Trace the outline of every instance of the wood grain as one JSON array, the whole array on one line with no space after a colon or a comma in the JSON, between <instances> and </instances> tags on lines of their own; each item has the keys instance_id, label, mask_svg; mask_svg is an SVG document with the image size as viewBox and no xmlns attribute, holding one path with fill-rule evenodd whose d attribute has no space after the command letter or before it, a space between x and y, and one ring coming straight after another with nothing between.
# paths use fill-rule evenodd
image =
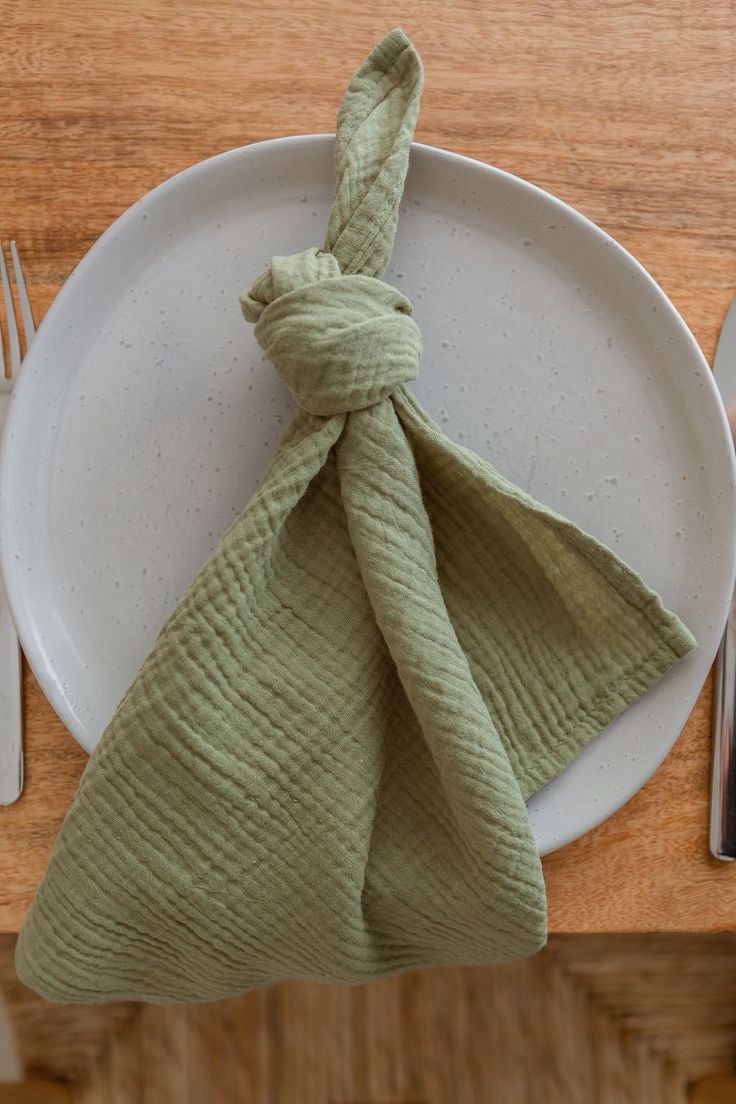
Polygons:
<instances>
[{"instance_id":1,"label":"wood grain","mask_svg":"<svg viewBox=\"0 0 736 1104\"><path fill-rule=\"evenodd\" d=\"M42 5L0 0L3 58L0 79L0 237L17 239L27 265L32 296L39 315L92 242L118 214L163 178L221 150L280 134L330 130L345 81L374 42L398 21L415 40L427 67L427 86L417 138L497 164L550 190L592 217L639 258L672 297L709 357L736 283L736 195L734 111L736 44L734 0L628 0L516 0L437 2L286 1L128 0L49 0ZM706 687L675 750L651 782L611 821L546 861L552 931L574 932L736 929L736 869L709 859L706 844L710 696ZM0 930L17 930L39 881L85 761L26 671L27 788L21 803L0 813ZM227 1030L244 1030L238 1018Z\"/></svg>"},{"instance_id":2,"label":"wood grain","mask_svg":"<svg viewBox=\"0 0 736 1104\"><path fill-rule=\"evenodd\" d=\"M730 1074L722 1074L720 1075L713 1075L703 1079L696 1083L691 1093L690 1104L736 1104L736 1075Z\"/></svg>"},{"instance_id":3,"label":"wood grain","mask_svg":"<svg viewBox=\"0 0 736 1104\"><path fill-rule=\"evenodd\" d=\"M0 1104L74 1104L72 1092L67 1086L59 1082L34 1080L25 1082L21 1084L6 1084L0 1083Z\"/></svg>"}]
</instances>

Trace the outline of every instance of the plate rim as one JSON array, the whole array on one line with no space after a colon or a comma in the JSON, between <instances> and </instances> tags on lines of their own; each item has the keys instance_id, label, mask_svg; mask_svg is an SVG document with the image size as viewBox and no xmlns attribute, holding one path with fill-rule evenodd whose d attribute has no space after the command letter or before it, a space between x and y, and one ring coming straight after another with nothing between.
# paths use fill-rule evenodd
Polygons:
<instances>
[{"instance_id":1,"label":"plate rim","mask_svg":"<svg viewBox=\"0 0 736 1104\"><path fill-rule=\"evenodd\" d=\"M335 133L323 132L276 137L226 150L194 163L165 179L139 197L106 228L78 262L45 313L14 387L0 442L0 570L19 639L30 666L46 698L74 739L90 755L97 742L69 701L58 673L50 668L31 607L23 600L22 565L10 552L10 504L6 487L10 466L8 459L18 438L14 432L19 406L42 353L42 337L51 329L89 267L121 228L137 217L141 207L161 198L183 179L192 180L220 165L255 152L334 142ZM607 231L564 200L524 178L476 158L424 143L413 142L410 151L476 170L545 201L589 233L615 247L622 260L653 291L700 368L715 403L726 440L730 434L724 406L708 362L690 327L659 283L637 258ZM549 848L541 850L541 855L556 850L606 820L632 798L662 765L682 732L675 732L653 769L630 790L624 788L602 818L582 830L562 831ZM710 666L727 619L736 573L736 499L732 493L729 506L731 535L728 596L722 600L722 612L713 653L707 657ZM728 464L731 486L736 485L736 453L725 449L724 464ZM688 713L701 693L702 685L688 695Z\"/></svg>"}]
</instances>

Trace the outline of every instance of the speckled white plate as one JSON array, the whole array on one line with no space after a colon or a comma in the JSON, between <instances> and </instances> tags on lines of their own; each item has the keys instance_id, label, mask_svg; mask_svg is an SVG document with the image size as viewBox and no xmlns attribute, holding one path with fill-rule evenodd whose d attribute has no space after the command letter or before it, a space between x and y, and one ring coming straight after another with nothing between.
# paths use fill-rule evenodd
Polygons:
<instances>
[{"instance_id":1,"label":"speckled white plate","mask_svg":"<svg viewBox=\"0 0 736 1104\"><path fill-rule=\"evenodd\" d=\"M2 564L19 633L35 674L60 716L85 748L92 749L165 618L224 530L253 494L293 405L239 313L238 293L276 255L321 243L333 190L331 136L275 140L230 152L191 168L145 196L109 229L77 268L43 322L16 389L2 452ZM504 474L605 541L633 565L695 632L701 647L587 749L568 771L532 800L531 813L541 851L547 852L604 820L642 785L671 748L706 676L725 618L735 568L733 471L725 421L707 364L680 316L646 272L605 233L557 199L497 169L429 147L415 146L392 267L386 277L412 297L426 347L416 394L449 435L491 460Z\"/></svg>"}]
</instances>

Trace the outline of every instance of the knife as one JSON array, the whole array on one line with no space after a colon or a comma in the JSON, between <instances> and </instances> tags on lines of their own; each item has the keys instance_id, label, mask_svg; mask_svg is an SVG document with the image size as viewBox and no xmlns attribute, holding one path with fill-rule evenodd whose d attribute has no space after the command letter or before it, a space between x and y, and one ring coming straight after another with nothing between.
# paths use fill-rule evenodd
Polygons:
<instances>
[{"instance_id":1,"label":"knife","mask_svg":"<svg viewBox=\"0 0 736 1104\"><path fill-rule=\"evenodd\" d=\"M736 590L731 602L725 631L716 657L713 722L713 755L711 801L710 850L714 857L723 860L734 860L736 856L736 736L734 728L736 718ZM736 298L731 303L720 334L713 367L716 382L725 406L736 401Z\"/></svg>"}]
</instances>

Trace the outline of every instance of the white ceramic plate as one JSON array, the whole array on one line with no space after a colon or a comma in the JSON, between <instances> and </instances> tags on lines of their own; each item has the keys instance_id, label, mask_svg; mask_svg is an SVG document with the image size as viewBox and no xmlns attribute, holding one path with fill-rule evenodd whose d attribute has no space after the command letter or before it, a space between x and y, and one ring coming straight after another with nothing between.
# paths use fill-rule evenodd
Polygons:
<instances>
[{"instance_id":1,"label":"white ceramic plate","mask_svg":"<svg viewBox=\"0 0 736 1104\"><path fill-rule=\"evenodd\" d=\"M109 229L77 268L43 322L13 398L2 453L2 565L22 643L42 688L83 747L92 749L168 613L228 524L252 497L293 406L242 317L237 296L273 255L300 250L323 240L333 188L331 136L275 140L226 153L183 172L140 200ZM653 280L615 241L572 209L531 185L483 164L428 147L415 146L392 266L386 277L411 296L426 348L416 394L449 435L488 458L506 475L607 543L634 566L693 630L701 646L589 747L568 770L530 802L541 852L549 851L600 823L636 791L666 756L701 688L723 627L733 579L734 517L733 472L725 420L706 362L683 321Z\"/></svg>"}]
</instances>

